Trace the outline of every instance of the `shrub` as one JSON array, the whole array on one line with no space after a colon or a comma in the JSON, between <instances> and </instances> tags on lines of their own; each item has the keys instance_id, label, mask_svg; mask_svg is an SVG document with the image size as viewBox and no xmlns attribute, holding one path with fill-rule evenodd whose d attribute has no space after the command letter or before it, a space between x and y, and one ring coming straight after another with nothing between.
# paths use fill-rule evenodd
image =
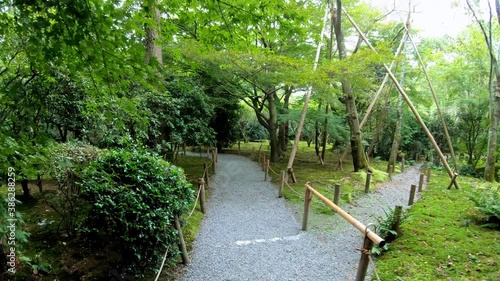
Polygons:
<instances>
[{"instance_id":1,"label":"shrub","mask_svg":"<svg viewBox=\"0 0 500 281\"><path fill-rule=\"evenodd\" d=\"M18 267L19 260L24 257L22 253L23 246L28 242L29 233L23 230L22 227L24 223L22 216L19 212L13 212L8 208L9 204L14 202L16 205L21 204L21 202L10 197L5 197L0 194L0 275L5 272L9 271L10 273L14 273L12 270ZM14 231L15 235L15 240L8 239L11 235L11 231ZM15 229L8 227L12 223L12 219L15 219ZM11 251L11 247L15 247L14 256Z\"/></svg>"},{"instance_id":2,"label":"shrub","mask_svg":"<svg viewBox=\"0 0 500 281\"><path fill-rule=\"evenodd\" d=\"M479 175L473 166L469 164L468 164L461 167L460 168L460 175L473 177L478 178L482 177Z\"/></svg>"},{"instance_id":3,"label":"shrub","mask_svg":"<svg viewBox=\"0 0 500 281\"><path fill-rule=\"evenodd\" d=\"M193 201L193 192L190 185L186 180L183 170L147 152L139 150L118 150L107 152L91 164L84 172L81 185L82 196L92 205L88 218L82 226L82 230L98 235L106 235L121 244L123 264L125 268L133 273L141 273L148 269L157 265L161 258L163 250L168 249L169 253L176 254L178 250L173 245L179 240L173 224L174 217L181 214Z\"/></svg>"},{"instance_id":4,"label":"shrub","mask_svg":"<svg viewBox=\"0 0 500 281\"><path fill-rule=\"evenodd\" d=\"M500 228L500 188L491 188L487 189L477 190L469 194L469 198L475 203L476 209L480 211L485 217L479 219L485 222L482 225L489 228Z\"/></svg>"},{"instance_id":5,"label":"shrub","mask_svg":"<svg viewBox=\"0 0 500 281\"><path fill-rule=\"evenodd\" d=\"M93 146L77 142L72 142L57 145L52 148L50 154L50 162L49 173L58 182L58 189L55 194L51 193L49 197L44 193L44 200L61 218L58 228L58 233L62 228L67 236L72 236L75 234L78 222L83 214L82 210L83 206L79 196L80 189L77 184L84 169L89 165L91 161L97 158L101 151Z\"/></svg>"},{"instance_id":6,"label":"shrub","mask_svg":"<svg viewBox=\"0 0 500 281\"><path fill-rule=\"evenodd\" d=\"M387 209L389 210L384 210L385 216L379 216L375 219L377 219L377 223L375 226L375 232L387 242L382 249L375 245L372 250L373 254L381 255L385 251L389 250L389 243L393 241L401 234L399 229L400 225L403 221L407 219L407 212L402 211L400 218L396 215L395 209Z\"/></svg>"}]
</instances>

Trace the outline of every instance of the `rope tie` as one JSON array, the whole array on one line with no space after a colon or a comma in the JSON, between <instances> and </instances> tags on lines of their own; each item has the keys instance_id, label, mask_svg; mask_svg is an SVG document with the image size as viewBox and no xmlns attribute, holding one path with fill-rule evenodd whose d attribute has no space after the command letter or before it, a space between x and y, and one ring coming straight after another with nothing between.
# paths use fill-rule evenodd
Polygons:
<instances>
[{"instance_id":1,"label":"rope tie","mask_svg":"<svg viewBox=\"0 0 500 281\"><path fill-rule=\"evenodd\" d=\"M279 176L281 175L277 173L271 168L270 164L268 168L269 168L270 171L271 169L271 173L272 171L275 175Z\"/></svg>"},{"instance_id":2,"label":"rope tie","mask_svg":"<svg viewBox=\"0 0 500 281\"><path fill-rule=\"evenodd\" d=\"M186 222L192 215L193 214L198 202L199 196L201 192L201 188L199 187L197 195L194 206L193 207L190 213L186 219Z\"/></svg>"}]
</instances>

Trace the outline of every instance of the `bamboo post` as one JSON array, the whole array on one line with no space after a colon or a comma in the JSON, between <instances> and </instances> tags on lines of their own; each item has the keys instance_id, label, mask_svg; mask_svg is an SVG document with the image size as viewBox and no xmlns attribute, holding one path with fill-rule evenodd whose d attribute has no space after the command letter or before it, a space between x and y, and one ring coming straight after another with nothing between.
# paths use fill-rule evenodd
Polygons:
<instances>
[{"instance_id":1,"label":"bamboo post","mask_svg":"<svg viewBox=\"0 0 500 281\"><path fill-rule=\"evenodd\" d=\"M334 190L334 194L333 203L338 206L340 198L340 191L341 185L337 183L338 184L335 184Z\"/></svg>"},{"instance_id":2,"label":"bamboo post","mask_svg":"<svg viewBox=\"0 0 500 281\"><path fill-rule=\"evenodd\" d=\"M308 218L309 214L309 210L312 197L311 191L308 188L305 189L304 208L304 212L303 219L302 230L305 231L307 230Z\"/></svg>"},{"instance_id":3,"label":"bamboo post","mask_svg":"<svg viewBox=\"0 0 500 281\"><path fill-rule=\"evenodd\" d=\"M266 157L264 154L263 157L262 166L261 164L262 171L266 171L265 170Z\"/></svg>"},{"instance_id":4,"label":"bamboo post","mask_svg":"<svg viewBox=\"0 0 500 281\"><path fill-rule=\"evenodd\" d=\"M178 216L176 215L174 219L175 227L178 232L179 240L178 246L181 251L181 253L183 264L188 264L190 263L188 254L185 242L180 224L180 222Z\"/></svg>"},{"instance_id":5,"label":"bamboo post","mask_svg":"<svg viewBox=\"0 0 500 281\"><path fill-rule=\"evenodd\" d=\"M427 162L428 161L424 160L422 171L423 174L425 174L427 170Z\"/></svg>"},{"instance_id":6,"label":"bamboo post","mask_svg":"<svg viewBox=\"0 0 500 281\"><path fill-rule=\"evenodd\" d=\"M431 169L428 169L427 173L426 182L429 183L431 178Z\"/></svg>"},{"instance_id":7,"label":"bamboo post","mask_svg":"<svg viewBox=\"0 0 500 281\"><path fill-rule=\"evenodd\" d=\"M215 162L218 162L218 149L219 148L215 147Z\"/></svg>"},{"instance_id":8,"label":"bamboo post","mask_svg":"<svg viewBox=\"0 0 500 281\"><path fill-rule=\"evenodd\" d=\"M405 159L406 158L402 157L401 164L401 173L403 173L405 169Z\"/></svg>"},{"instance_id":9,"label":"bamboo post","mask_svg":"<svg viewBox=\"0 0 500 281\"><path fill-rule=\"evenodd\" d=\"M238 155L241 155L241 152L240 141L238 141Z\"/></svg>"},{"instance_id":10,"label":"bamboo post","mask_svg":"<svg viewBox=\"0 0 500 281\"><path fill-rule=\"evenodd\" d=\"M285 182L285 178L286 172L282 170L281 173L281 181L279 189L278 197L281 198L283 195L283 191Z\"/></svg>"},{"instance_id":11,"label":"bamboo post","mask_svg":"<svg viewBox=\"0 0 500 281\"><path fill-rule=\"evenodd\" d=\"M415 193L416 189L416 185L411 185L410 194L409 199L408 206L411 206L414 202Z\"/></svg>"},{"instance_id":12,"label":"bamboo post","mask_svg":"<svg viewBox=\"0 0 500 281\"><path fill-rule=\"evenodd\" d=\"M455 188L458 189L458 187L456 183L456 179L458 175L459 174L455 173L454 174L448 187L448 189L451 189L451 187L454 183L455 184Z\"/></svg>"},{"instance_id":13,"label":"bamboo post","mask_svg":"<svg viewBox=\"0 0 500 281\"><path fill-rule=\"evenodd\" d=\"M418 188L418 192L422 192L423 185L424 179L424 173L420 173Z\"/></svg>"},{"instance_id":14,"label":"bamboo post","mask_svg":"<svg viewBox=\"0 0 500 281\"><path fill-rule=\"evenodd\" d=\"M370 259L371 251L373 244L374 244L372 240L367 237L366 234L363 242L363 246L361 250L361 255L356 276L356 281L364 281L365 279Z\"/></svg>"},{"instance_id":15,"label":"bamboo post","mask_svg":"<svg viewBox=\"0 0 500 281\"><path fill-rule=\"evenodd\" d=\"M198 181L198 183L200 191L200 195L199 199L201 212L204 214L206 214L206 208L205 191L205 185L204 180L203 178L199 178Z\"/></svg>"},{"instance_id":16,"label":"bamboo post","mask_svg":"<svg viewBox=\"0 0 500 281\"><path fill-rule=\"evenodd\" d=\"M208 168L206 163L204 163L204 179L206 183L206 187L210 188L208 187L210 187L209 182Z\"/></svg>"},{"instance_id":17,"label":"bamboo post","mask_svg":"<svg viewBox=\"0 0 500 281\"><path fill-rule=\"evenodd\" d=\"M370 172L368 172L366 178L365 189L365 193L369 193L370 188L370 184L372 175Z\"/></svg>"}]
</instances>

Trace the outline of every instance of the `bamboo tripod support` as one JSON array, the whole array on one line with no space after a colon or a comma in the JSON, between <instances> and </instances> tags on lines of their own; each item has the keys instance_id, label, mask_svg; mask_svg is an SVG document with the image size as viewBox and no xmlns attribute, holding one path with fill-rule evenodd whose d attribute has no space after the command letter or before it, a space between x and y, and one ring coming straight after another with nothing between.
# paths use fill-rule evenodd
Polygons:
<instances>
[{"instance_id":1,"label":"bamboo tripod support","mask_svg":"<svg viewBox=\"0 0 500 281\"><path fill-rule=\"evenodd\" d=\"M406 93L395 76L386 64L383 65L389 76L400 93L412 112L415 116L418 122L426 134L437 153L446 169L451 179L450 187L453 183L458 190L459 186L455 175L451 169L446 159L440 149L433 136L423 121L421 117ZM343 7L343 10L349 20L355 28L362 38L363 40L372 51L377 52L366 37L359 27Z\"/></svg>"}]
</instances>

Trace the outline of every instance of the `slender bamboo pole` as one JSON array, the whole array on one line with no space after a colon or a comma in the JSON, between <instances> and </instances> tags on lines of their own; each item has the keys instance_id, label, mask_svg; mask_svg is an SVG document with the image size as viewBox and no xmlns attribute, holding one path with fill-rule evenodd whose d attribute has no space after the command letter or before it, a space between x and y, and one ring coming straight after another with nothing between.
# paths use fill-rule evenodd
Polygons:
<instances>
[{"instance_id":1,"label":"slender bamboo pole","mask_svg":"<svg viewBox=\"0 0 500 281\"><path fill-rule=\"evenodd\" d=\"M454 167L457 172L458 170L458 161L456 156L454 150L446 123L438 101L436 93L431 82L426 68L419 51L410 33L408 36L417 56L421 67L423 71L428 85L430 90L437 109L440 120L444 129L445 137L446 137L448 146L454 162ZM405 29L408 30L407 26L405 24Z\"/></svg>"},{"instance_id":2,"label":"slender bamboo pole","mask_svg":"<svg viewBox=\"0 0 500 281\"><path fill-rule=\"evenodd\" d=\"M265 173L264 180L267 181L268 177L269 170L270 160L268 159L265 164L265 171L264 171Z\"/></svg>"},{"instance_id":3,"label":"slender bamboo pole","mask_svg":"<svg viewBox=\"0 0 500 281\"><path fill-rule=\"evenodd\" d=\"M375 243L381 247L383 247L386 242L382 238L372 231L366 228L366 226L357 220L338 206L324 196L308 184L306 184L306 189L316 196L332 209L340 215L351 224L364 234L366 230L366 232L368 237Z\"/></svg>"},{"instance_id":4,"label":"slender bamboo pole","mask_svg":"<svg viewBox=\"0 0 500 281\"><path fill-rule=\"evenodd\" d=\"M406 93L399 83L397 79L389 68L384 63L384 67L389 75L389 76L409 107L412 112L415 116L418 122L426 134L446 169L451 179L453 176L453 172L450 167L434 138L420 116L418 112L411 101ZM368 46L372 51L376 52L375 48L371 44L359 27L343 7L343 10L349 20L363 39ZM451 182L456 185L457 189L459 188L457 180Z\"/></svg>"},{"instance_id":5,"label":"slender bamboo pole","mask_svg":"<svg viewBox=\"0 0 500 281\"><path fill-rule=\"evenodd\" d=\"M296 182L293 173L293 165L294 161L298 148L299 143L307 112L310 98L312 91L312 85L309 85L307 89L306 93L304 97L304 104L300 119L299 124L297 128L293 146L290 154L289 161L287 167L288 172L292 177L293 182ZM316 55L313 70L314 72L317 68L318 64L321 50L323 43L323 39L327 23L329 11L328 5L325 10L323 21L323 25L320 36L320 39L317 46Z\"/></svg>"},{"instance_id":6,"label":"slender bamboo pole","mask_svg":"<svg viewBox=\"0 0 500 281\"><path fill-rule=\"evenodd\" d=\"M371 102L359 126L361 130L365 124L368 120L368 118L372 111L388 80L389 80L389 76L390 75L386 74L376 93ZM396 62L396 58L400 55L403 49L404 43L408 34L408 31L405 31L405 33L402 38L395 54L395 58L391 63L389 67L389 70L393 68ZM336 169L337 171L340 167L341 163L347 155L348 151L350 150L351 144L349 143L344 150L339 159Z\"/></svg>"}]
</instances>

